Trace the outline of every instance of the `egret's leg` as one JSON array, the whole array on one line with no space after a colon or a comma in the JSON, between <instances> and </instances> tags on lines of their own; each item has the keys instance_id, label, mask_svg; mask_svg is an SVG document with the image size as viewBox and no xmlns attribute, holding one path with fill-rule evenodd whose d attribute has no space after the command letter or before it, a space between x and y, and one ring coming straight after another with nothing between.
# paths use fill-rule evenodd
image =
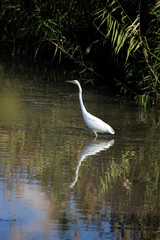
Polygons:
<instances>
[{"instance_id":1,"label":"egret's leg","mask_svg":"<svg viewBox=\"0 0 160 240\"><path fill-rule=\"evenodd\" d=\"M98 135L94 129L93 132L95 136L96 139L98 136Z\"/></svg>"}]
</instances>

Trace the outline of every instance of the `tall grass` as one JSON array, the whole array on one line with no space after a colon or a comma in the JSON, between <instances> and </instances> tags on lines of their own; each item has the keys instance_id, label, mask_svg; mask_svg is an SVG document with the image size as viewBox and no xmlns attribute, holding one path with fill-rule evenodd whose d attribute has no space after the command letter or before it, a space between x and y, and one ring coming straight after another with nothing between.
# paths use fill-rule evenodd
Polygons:
<instances>
[{"instance_id":1,"label":"tall grass","mask_svg":"<svg viewBox=\"0 0 160 240\"><path fill-rule=\"evenodd\" d=\"M78 65L79 76L86 77L89 71L91 79L95 76L106 81L110 78L117 78L116 84L123 93L134 95L142 105L155 104L160 101L160 82L159 78L160 60L160 35L159 31L160 7L160 0L149 3L148 1L116 0L108 0L104 1L94 0L87 1L65 0L46 1L40 0L25 1L1 0L1 6L0 25L1 33L0 40L1 46L6 47L11 50L12 55L31 55L36 60L41 57L46 56L52 60L60 62L66 57ZM110 56L112 51L116 57L115 65L124 70L125 76L115 77L116 69L109 69L108 64L112 65L114 57Z\"/></svg>"},{"instance_id":2,"label":"tall grass","mask_svg":"<svg viewBox=\"0 0 160 240\"><path fill-rule=\"evenodd\" d=\"M47 55L49 59L61 62L62 58L66 57L78 65L79 73L80 76L84 76L89 71L91 75L95 75L103 79L103 77L95 71L92 62L85 59L85 49L88 39L85 39L85 35L92 24L92 18L91 13L97 4L97 0L93 0L89 2L83 1L56 0L54 1L49 0L47 1L38 1L34 0L29 2L17 0L18 1L2 0L0 22L2 31L1 42L11 49L13 55L26 55L28 54L34 56L34 60L38 59L38 57L43 55L43 57ZM87 42L83 45L84 40Z\"/></svg>"},{"instance_id":3,"label":"tall grass","mask_svg":"<svg viewBox=\"0 0 160 240\"><path fill-rule=\"evenodd\" d=\"M160 14L160 1L156 1L156 3L148 7L147 11L144 17L144 10L140 2L137 8L137 12L134 17L129 15L120 2L126 2L124 1L112 0L114 1L107 1L105 6L104 6L95 11L95 19L94 24L96 28L101 34L105 40L109 38L112 44L112 46L116 55L121 54L125 55L126 60L124 69L126 74L126 79L122 82L118 82L124 92L129 92L134 93L141 104L145 106L148 104L154 104L160 100L160 82L159 78L160 62L160 28L159 24ZM149 19L146 21L147 17Z\"/></svg>"}]
</instances>

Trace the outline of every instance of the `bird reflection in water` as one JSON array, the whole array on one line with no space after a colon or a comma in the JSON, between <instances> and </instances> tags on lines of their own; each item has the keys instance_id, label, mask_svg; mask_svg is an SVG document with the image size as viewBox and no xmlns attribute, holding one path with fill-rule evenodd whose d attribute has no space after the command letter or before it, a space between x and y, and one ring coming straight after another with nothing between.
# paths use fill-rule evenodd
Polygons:
<instances>
[{"instance_id":1,"label":"bird reflection in water","mask_svg":"<svg viewBox=\"0 0 160 240\"><path fill-rule=\"evenodd\" d=\"M97 140L96 142L95 138L93 141L86 146L84 148L81 153L75 173L75 178L73 182L73 183L70 184L70 188L74 188L73 187L77 181L78 179L78 177L79 169L83 160L88 156L95 155L100 152L108 149L112 146L114 145L114 141L113 139L111 140L106 141L102 140L104 141Z\"/></svg>"}]
</instances>

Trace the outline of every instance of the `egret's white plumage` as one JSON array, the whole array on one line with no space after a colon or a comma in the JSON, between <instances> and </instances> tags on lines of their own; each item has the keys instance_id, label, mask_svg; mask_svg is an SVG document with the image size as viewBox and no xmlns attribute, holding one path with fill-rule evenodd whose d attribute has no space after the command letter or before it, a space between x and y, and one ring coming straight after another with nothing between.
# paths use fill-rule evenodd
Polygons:
<instances>
[{"instance_id":1,"label":"egret's white plumage","mask_svg":"<svg viewBox=\"0 0 160 240\"><path fill-rule=\"evenodd\" d=\"M98 136L96 132L105 133L115 134L115 132L110 125L109 125L100 119L87 112L87 111L83 103L82 96L82 89L80 83L76 80L72 80L74 81L66 81L74 84L78 86L79 90L79 97L80 105L83 117L86 124L90 130L94 133L96 137Z\"/></svg>"}]
</instances>

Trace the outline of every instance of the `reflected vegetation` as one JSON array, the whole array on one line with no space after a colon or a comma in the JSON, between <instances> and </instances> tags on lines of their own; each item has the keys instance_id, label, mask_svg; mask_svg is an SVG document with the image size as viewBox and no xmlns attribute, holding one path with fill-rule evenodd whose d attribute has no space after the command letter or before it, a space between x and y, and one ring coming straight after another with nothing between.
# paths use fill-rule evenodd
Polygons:
<instances>
[{"instance_id":1,"label":"reflected vegetation","mask_svg":"<svg viewBox=\"0 0 160 240\"><path fill-rule=\"evenodd\" d=\"M85 103L94 115L98 115L112 124L116 131L114 138L100 139L94 141L91 135L74 127L84 127L76 92L72 92L70 88L58 85L43 86L27 82L25 76L20 78L6 73L1 68L0 79L0 184L0 219L1 235L3 239L11 240L50 239L151 239L160 239L160 131L159 125L160 121L159 109L140 109L128 102L120 102L115 98L94 94L94 100L91 91L85 94Z\"/></svg>"}]
</instances>

